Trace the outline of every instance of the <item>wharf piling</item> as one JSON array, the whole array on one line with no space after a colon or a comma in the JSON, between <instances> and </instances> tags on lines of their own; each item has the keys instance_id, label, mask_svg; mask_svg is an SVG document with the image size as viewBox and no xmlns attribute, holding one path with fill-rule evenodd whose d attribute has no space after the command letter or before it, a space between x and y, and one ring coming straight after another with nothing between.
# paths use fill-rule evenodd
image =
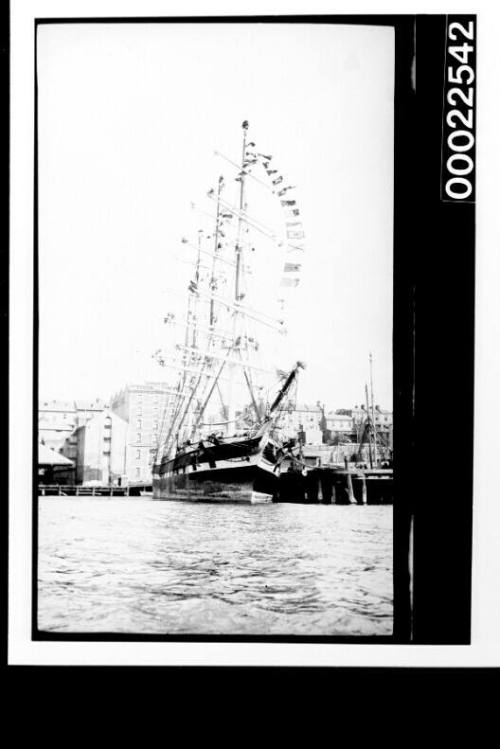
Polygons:
<instances>
[{"instance_id":1,"label":"wharf piling","mask_svg":"<svg viewBox=\"0 0 500 749\"><path fill-rule=\"evenodd\" d=\"M357 504L363 505L372 504L393 504L393 482L391 469L373 469L369 470L354 468L337 468L319 467L308 470L305 474L300 471L290 470L281 474L279 480L279 490L275 501L280 502L312 503L352 505Z\"/></svg>"}]
</instances>

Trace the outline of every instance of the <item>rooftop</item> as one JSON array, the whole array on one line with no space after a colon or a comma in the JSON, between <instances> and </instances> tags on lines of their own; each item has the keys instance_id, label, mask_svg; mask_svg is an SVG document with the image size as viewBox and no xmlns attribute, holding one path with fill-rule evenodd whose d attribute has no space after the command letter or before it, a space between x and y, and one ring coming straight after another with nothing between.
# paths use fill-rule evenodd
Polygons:
<instances>
[{"instance_id":1,"label":"rooftop","mask_svg":"<svg viewBox=\"0 0 500 749\"><path fill-rule=\"evenodd\" d=\"M73 466L74 462L63 456L42 443L38 443L38 465L60 465Z\"/></svg>"},{"instance_id":2,"label":"rooftop","mask_svg":"<svg viewBox=\"0 0 500 749\"><path fill-rule=\"evenodd\" d=\"M68 411L75 412L75 401L49 400L39 400L39 410L46 411Z\"/></svg>"}]
</instances>

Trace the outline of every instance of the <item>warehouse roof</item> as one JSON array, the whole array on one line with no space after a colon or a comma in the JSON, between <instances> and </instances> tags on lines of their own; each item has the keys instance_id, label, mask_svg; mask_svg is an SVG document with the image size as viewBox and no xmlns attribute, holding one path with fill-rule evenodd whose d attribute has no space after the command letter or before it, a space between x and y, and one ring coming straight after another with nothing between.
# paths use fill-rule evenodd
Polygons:
<instances>
[{"instance_id":1,"label":"warehouse roof","mask_svg":"<svg viewBox=\"0 0 500 749\"><path fill-rule=\"evenodd\" d=\"M42 443L39 443L38 448L38 465L63 465L72 466L74 465L73 461L58 453Z\"/></svg>"}]
</instances>

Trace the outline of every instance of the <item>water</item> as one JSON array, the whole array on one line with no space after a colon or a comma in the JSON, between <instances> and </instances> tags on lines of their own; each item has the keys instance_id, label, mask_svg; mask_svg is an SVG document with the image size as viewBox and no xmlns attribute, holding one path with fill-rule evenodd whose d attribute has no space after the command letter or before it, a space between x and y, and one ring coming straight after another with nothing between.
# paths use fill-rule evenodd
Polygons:
<instances>
[{"instance_id":1,"label":"water","mask_svg":"<svg viewBox=\"0 0 500 749\"><path fill-rule=\"evenodd\" d=\"M56 632L91 632L177 634L329 635L387 635L392 633L392 507L282 504L251 506L152 501L148 498L49 498L40 498L39 543L39 598L38 623L40 630Z\"/></svg>"}]
</instances>

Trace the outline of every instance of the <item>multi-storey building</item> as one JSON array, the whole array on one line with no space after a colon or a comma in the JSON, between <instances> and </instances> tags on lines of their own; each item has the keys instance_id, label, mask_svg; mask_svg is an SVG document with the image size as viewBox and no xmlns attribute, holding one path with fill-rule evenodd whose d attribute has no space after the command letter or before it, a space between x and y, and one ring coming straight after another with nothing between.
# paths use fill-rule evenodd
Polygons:
<instances>
[{"instance_id":1,"label":"multi-storey building","mask_svg":"<svg viewBox=\"0 0 500 749\"><path fill-rule=\"evenodd\" d=\"M76 440L74 436L74 430L88 421L95 414L104 412L106 405L97 398L95 401L76 401L42 400L39 404L38 425L39 441L54 450L62 453L72 460L76 460Z\"/></svg>"},{"instance_id":2,"label":"multi-storey building","mask_svg":"<svg viewBox=\"0 0 500 749\"><path fill-rule=\"evenodd\" d=\"M98 412L75 430L76 444L76 479L77 483L85 484L89 482L98 482L102 484L126 484L126 452L128 425L123 419L108 410Z\"/></svg>"},{"instance_id":3,"label":"multi-storey building","mask_svg":"<svg viewBox=\"0 0 500 749\"><path fill-rule=\"evenodd\" d=\"M279 423L285 436L289 438L300 436L301 440L306 444L321 443L323 435L322 431L323 411L320 405L293 404L280 415Z\"/></svg>"},{"instance_id":4,"label":"multi-storey building","mask_svg":"<svg viewBox=\"0 0 500 749\"><path fill-rule=\"evenodd\" d=\"M325 442L343 440L348 441L352 441L353 433L355 431L352 410L342 409L328 412L325 416L325 425L324 436Z\"/></svg>"},{"instance_id":5,"label":"multi-storey building","mask_svg":"<svg viewBox=\"0 0 500 749\"><path fill-rule=\"evenodd\" d=\"M129 384L111 399L110 409L128 423L125 473L129 483L140 482L150 483L152 479L152 467L160 445L161 435L169 421L172 411L174 397L175 393L171 386L160 382L147 382L142 384Z\"/></svg>"},{"instance_id":6,"label":"multi-storey building","mask_svg":"<svg viewBox=\"0 0 500 749\"><path fill-rule=\"evenodd\" d=\"M38 423L39 439L41 443L58 452L75 427L76 419L75 401L44 400L39 403Z\"/></svg>"},{"instance_id":7,"label":"multi-storey building","mask_svg":"<svg viewBox=\"0 0 500 749\"><path fill-rule=\"evenodd\" d=\"M391 426L393 421L392 416L392 411L381 409L379 405L374 406L374 413L375 425L378 427L383 427L387 428ZM352 411L353 417L356 421L365 421L367 410L364 404L358 407L357 405ZM370 417L371 415L371 408L370 410Z\"/></svg>"},{"instance_id":8,"label":"multi-storey building","mask_svg":"<svg viewBox=\"0 0 500 749\"><path fill-rule=\"evenodd\" d=\"M368 415L374 422L377 434L381 443L388 447L392 448L393 432L393 416L392 411L386 410L377 405L373 408L373 415L371 409ZM353 410L353 416L354 426L359 436L360 435L367 417L367 409L365 405L361 405L360 407L356 406Z\"/></svg>"},{"instance_id":9,"label":"multi-storey building","mask_svg":"<svg viewBox=\"0 0 500 749\"><path fill-rule=\"evenodd\" d=\"M98 398L92 401L86 400L75 400L76 422L76 426L82 426L88 421L96 415L102 412L110 406Z\"/></svg>"}]
</instances>

